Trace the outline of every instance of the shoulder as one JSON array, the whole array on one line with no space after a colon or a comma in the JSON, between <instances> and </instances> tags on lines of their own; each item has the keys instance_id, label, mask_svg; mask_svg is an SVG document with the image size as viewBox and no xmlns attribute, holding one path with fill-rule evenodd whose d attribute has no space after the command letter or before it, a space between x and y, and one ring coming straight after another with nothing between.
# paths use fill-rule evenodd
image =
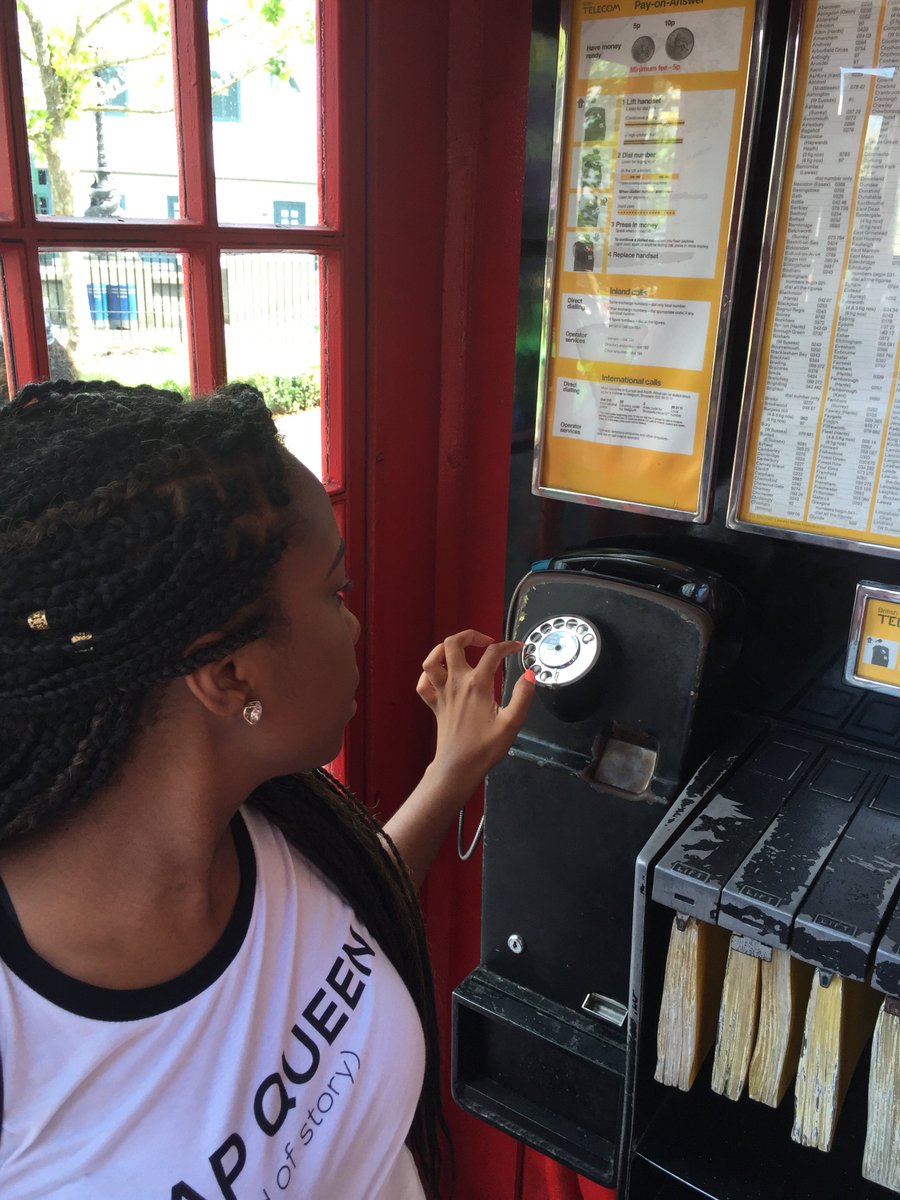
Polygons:
<instances>
[{"instance_id":1,"label":"shoulder","mask_svg":"<svg viewBox=\"0 0 900 1200\"><path fill-rule=\"evenodd\" d=\"M305 854L288 840L284 832L263 812L251 806L245 805L240 810L255 856L258 876L265 888L276 886L279 877L283 883L288 880L302 892L320 893L324 891L344 904L345 899L324 872Z\"/></svg>"}]
</instances>

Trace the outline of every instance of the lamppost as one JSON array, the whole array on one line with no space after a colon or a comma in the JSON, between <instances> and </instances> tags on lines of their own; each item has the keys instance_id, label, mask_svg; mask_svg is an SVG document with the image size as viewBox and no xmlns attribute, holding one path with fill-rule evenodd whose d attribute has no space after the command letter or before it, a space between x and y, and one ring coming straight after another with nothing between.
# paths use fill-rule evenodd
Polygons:
<instances>
[{"instance_id":1,"label":"lamppost","mask_svg":"<svg viewBox=\"0 0 900 1200\"><path fill-rule=\"evenodd\" d=\"M90 191L90 203L84 215L90 218L107 218L116 214L119 209L120 196L117 190L110 185L110 178L106 160L102 110L98 109L94 112L95 122L97 161L97 168Z\"/></svg>"}]
</instances>

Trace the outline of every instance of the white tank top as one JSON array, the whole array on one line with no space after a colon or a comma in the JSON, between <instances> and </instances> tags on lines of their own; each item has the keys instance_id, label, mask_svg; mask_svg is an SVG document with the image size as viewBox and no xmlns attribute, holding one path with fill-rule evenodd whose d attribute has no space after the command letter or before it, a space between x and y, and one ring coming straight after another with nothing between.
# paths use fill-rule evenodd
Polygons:
<instances>
[{"instance_id":1,"label":"white tank top","mask_svg":"<svg viewBox=\"0 0 900 1200\"><path fill-rule=\"evenodd\" d=\"M0 1194L6 1200L364 1200L423 1200L424 1194L405 1141L422 1086L425 1042L413 1001L385 954L339 895L260 814L249 808L234 823L242 881L234 913L221 940L199 964L172 982L131 992L97 988L64 976L31 951L10 914L0 913L0 1041L5 1099L0 1147Z\"/></svg>"}]
</instances>

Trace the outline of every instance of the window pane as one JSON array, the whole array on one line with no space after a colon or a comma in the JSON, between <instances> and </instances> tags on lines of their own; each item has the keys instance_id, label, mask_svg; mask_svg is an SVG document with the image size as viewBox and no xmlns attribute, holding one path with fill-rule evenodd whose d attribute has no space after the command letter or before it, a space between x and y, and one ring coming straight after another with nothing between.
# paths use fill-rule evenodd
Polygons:
<instances>
[{"instance_id":1,"label":"window pane","mask_svg":"<svg viewBox=\"0 0 900 1200\"><path fill-rule=\"evenodd\" d=\"M35 209L38 214L99 218L165 218L168 214L167 197L179 193L168 4L146 4L136 0L114 5L107 0L31 0L18 14Z\"/></svg>"},{"instance_id":2,"label":"window pane","mask_svg":"<svg viewBox=\"0 0 900 1200\"><path fill-rule=\"evenodd\" d=\"M226 253L221 255L228 378L249 381L259 388L273 411L288 448L321 479L322 469L320 298L320 273L325 264L316 256L304 253Z\"/></svg>"},{"instance_id":3,"label":"window pane","mask_svg":"<svg viewBox=\"0 0 900 1200\"><path fill-rule=\"evenodd\" d=\"M209 26L214 150L219 221L226 223L251 224L316 224L319 219L319 177L318 97L315 4L310 0L285 0L252 8L243 0L209 0L207 8Z\"/></svg>"},{"instance_id":4,"label":"window pane","mask_svg":"<svg viewBox=\"0 0 900 1200\"><path fill-rule=\"evenodd\" d=\"M187 392L190 382L181 255L166 251L141 252L122 250L98 253L45 251L40 254L40 269L50 357L50 370L52 378L113 379L128 385L146 384L173 386Z\"/></svg>"}]
</instances>

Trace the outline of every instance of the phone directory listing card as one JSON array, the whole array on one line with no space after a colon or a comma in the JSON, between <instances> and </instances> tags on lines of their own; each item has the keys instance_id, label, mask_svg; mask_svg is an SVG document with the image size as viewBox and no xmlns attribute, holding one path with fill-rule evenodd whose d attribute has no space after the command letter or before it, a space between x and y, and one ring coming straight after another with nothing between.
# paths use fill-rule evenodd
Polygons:
<instances>
[{"instance_id":1,"label":"phone directory listing card","mask_svg":"<svg viewBox=\"0 0 900 1200\"><path fill-rule=\"evenodd\" d=\"M533 490L540 495L697 521L708 519L717 408L744 194L744 174L759 78L759 52L766 0L666 0L569 1L564 7L558 86L552 198L546 270Z\"/></svg>"},{"instance_id":2,"label":"phone directory listing card","mask_svg":"<svg viewBox=\"0 0 900 1200\"><path fill-rule=\"evenodd\" d=\"M862 581L857 586L844 678L849 684L893 695L900 696L900 587L891 587L870 581Z\"/></svg>"},{"instance_id":3,"label":"phone directory listing card","mask_svg":"<svg viewBox=\"0 0 900 1200\"><path fill-rule=\"evenodd\" d=\"M793 0L786 65L728 521L730 527L886 555L900 553L900 284L897 273L897 215L900 202L900 3L896 0Z\"/></svg>"}]
</instances>

